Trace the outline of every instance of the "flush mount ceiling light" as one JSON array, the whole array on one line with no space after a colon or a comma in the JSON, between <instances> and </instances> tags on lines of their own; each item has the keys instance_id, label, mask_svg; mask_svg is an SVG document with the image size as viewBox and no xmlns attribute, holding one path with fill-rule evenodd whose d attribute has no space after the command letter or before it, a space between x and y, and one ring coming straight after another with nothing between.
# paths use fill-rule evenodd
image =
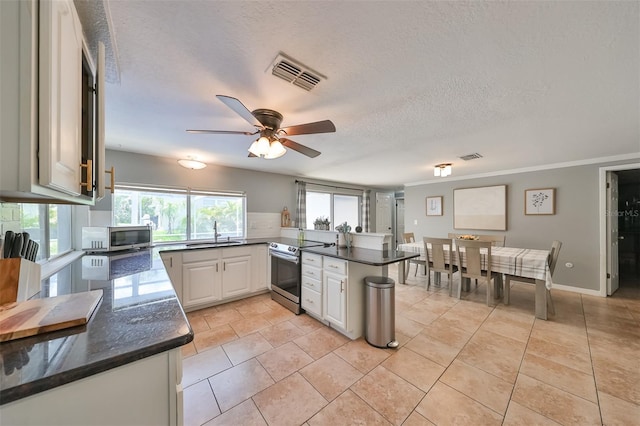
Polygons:
<instances>
[{"instance_id":1,"label":"flush mount ceiling light","mask_svg":"<svg viewBox=\"0 0 640 426\"><path fill-rule=\"evenodd\" d=\"M202 169L206 167L206 164L200 161L199 161L189 158L185 159L181 159L177 160L179 165L186 168L194 170Z\"/></svg>"},{"instance_id":2,"label":"flush mount ceiling light","mask_svg":"<svg viewBox=\"0 0 640 426\"><path fill-rule=\"evenodd\" d=\"M452 164L450 163L441 163L443 164L439 164L434 167L434 176L445 177L451 175L452 171Z\"/></svg>"}]
</instances>

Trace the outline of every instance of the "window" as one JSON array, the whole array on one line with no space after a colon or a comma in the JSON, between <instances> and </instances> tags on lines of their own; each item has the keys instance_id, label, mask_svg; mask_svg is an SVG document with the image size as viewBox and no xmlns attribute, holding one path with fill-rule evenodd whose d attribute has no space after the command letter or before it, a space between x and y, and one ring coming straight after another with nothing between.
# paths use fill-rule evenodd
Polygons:
<instances>
[{"instance_id":1,"label":"window","mask_svg":"<svg viewBox=\"0 0 640 426\"><path fill-rule=\"evenodd\" d=\"M72 250L72 214L70 205L40 204L26 204L20 204L20 226L23 231L29 233L29 238L39 244L37 260L49 259L63 254Z\"/></svg>"},{"instance_id":2,"label":"window","mask_svg":"<svg viewBox=\"0 0 640 426\"><path fill-rule=\"evenodd\" d=\"M113 200L113 224L118 225L151 225L153 230L153 242L170 242L209 239L214 239L214 227L217 227L218 237L242 238L245 234L246 196L242 193L227 193L208 191L198 191L187 189L175 189L145 187L120 186L116 188Z\"/></svg>"},{"instance_id":3,"label":"window","mask_svg":"<svg viewBox=\"0 0 640 426\"><path fill-rule=\"evenodd\" d=\"M307 213L306 220L306 229L314 229L314 221L320 217L325 217L329 219L331 229L340 224L346 222L353 228L361 223L361 207L362 198L358 190L343 190L339 192L311 190L307 190L306 197L306 209Z\"/></svg>"}]
</instances>

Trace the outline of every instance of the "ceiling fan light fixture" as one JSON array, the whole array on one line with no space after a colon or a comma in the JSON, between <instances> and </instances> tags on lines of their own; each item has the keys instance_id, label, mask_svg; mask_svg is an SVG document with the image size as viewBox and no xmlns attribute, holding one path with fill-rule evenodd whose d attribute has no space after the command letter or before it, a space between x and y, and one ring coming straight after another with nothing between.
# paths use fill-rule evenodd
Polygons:
<instances>
[{"instance_id":1,"label":"ceiling fan light fixture","mask_svg":"<svg viewBox=\"0 0 640 426\"><path fill-rule=\"evenodd\" d=\"M264 157L269 153L270 147L270 143L268 138L262 135L260 138L253 142L249 149L249 152L259 157Z\"/></svg>"},{"instance_id":2,"label":"ceiling fan light fixture","mask_svg":"<svg viewBox=\"0 0 640 426\"><path fill-rule=\"evenodd\" d=\"M450 163L441 163L443 164L439 164L434 167L434 176L439 177L446 177L452 174L452 164Z\"/></svg>"},{"instance_id":3,"label":"ceiling fan light fixture","mask_svg":"<svg viewBox=\"0 0 640 426\"><path fill-rule=\"evenodd\" d=\"M263 157L266 159L273 159L278 158L282 156L286 153L286 150L282 144L278 139L276 139L271 142L268 154Z\"/></svg>"},{"instance_id":4,"label":"ceiling fan light fixture","mask_svg":"<svg viewBox=\"0 0 640 426\"><path fill-rule=\"evenodd\" d=\"M202 169L206 167L206 164L203 162L189 158L185 159L181 159L177 160L178 164L184 167L189 169L196 170Z\"/></svg>"}]
</instances>

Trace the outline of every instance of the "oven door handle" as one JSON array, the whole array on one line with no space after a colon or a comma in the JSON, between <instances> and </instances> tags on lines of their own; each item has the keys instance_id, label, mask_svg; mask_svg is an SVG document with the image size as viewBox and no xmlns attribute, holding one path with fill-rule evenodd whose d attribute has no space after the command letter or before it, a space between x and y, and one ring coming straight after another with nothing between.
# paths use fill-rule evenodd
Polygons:
<instances>
[{"instance_id":1,"label":"oven door handle","mask_svg":"<svg viewBox=\"0 0 640 426\"><path fill-rule=\"evenodd\" d=\"M299 263L299 259L298 256L293 256L279 253L274 251L270 251L270 255L284 260L292 263L297 264Z\"/></svg>"}]
</instances>

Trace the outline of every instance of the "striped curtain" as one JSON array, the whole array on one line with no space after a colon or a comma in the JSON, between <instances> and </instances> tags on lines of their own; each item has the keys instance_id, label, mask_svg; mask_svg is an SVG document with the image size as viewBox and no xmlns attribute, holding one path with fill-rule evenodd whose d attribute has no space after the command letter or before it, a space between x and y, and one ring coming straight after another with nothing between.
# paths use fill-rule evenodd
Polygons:
<instances>
[{"instance_id":1,"label":"striped curtain","mask_svg":"<svg viewBox=\"0 0 640 426\"><path fill-rule=\"evenodd\" d=\"M364 232L369 232L370 228L370 223L369 225L370 219L370 190L363 190L363 194L362 213L363 227Z\"/></svg>"},{"instance_id":2,"label":"striped curtain","mask_svg":"<svg viewBox=\"0 0 640 426\"><path fill-rule=\"evenodd\" d=\"M306 229L306 183L302 181L297 181L297 210L296 210L298 225L298 229Z\"/></svg>"}]
</instances>

